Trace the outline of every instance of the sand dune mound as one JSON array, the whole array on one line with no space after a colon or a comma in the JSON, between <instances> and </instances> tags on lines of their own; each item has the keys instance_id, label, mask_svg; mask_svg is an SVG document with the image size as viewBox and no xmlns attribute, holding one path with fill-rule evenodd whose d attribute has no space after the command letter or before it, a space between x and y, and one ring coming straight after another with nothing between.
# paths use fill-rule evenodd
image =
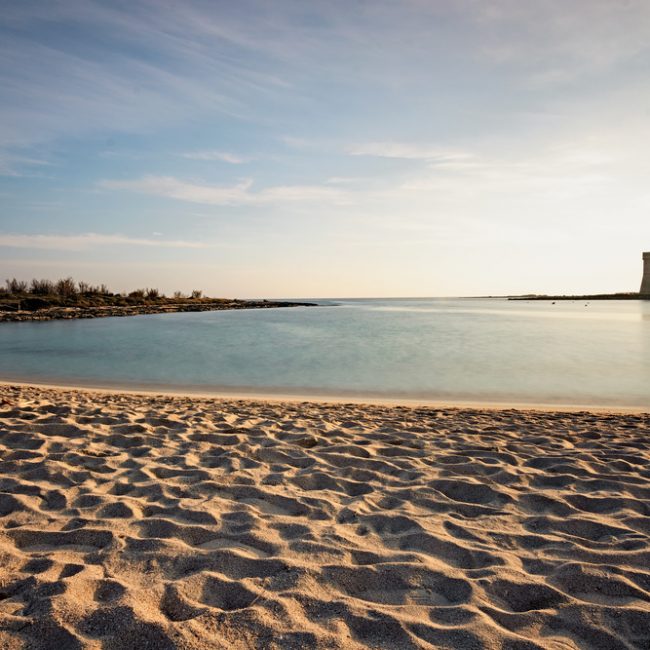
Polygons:
<instances>
[{"instance_id":1,"label":"sand dune mound","mask_svg":"<svg viewBox=\"0 0 650 650\"><path fill-rule=\"evenodd\" d=\"M105 394L4 386L0 390L0 648L70 649L337 648L484 648L493 650L650 648L650 416L439 409L350 405L291 404Z\"/></svg>"}]
</instances>

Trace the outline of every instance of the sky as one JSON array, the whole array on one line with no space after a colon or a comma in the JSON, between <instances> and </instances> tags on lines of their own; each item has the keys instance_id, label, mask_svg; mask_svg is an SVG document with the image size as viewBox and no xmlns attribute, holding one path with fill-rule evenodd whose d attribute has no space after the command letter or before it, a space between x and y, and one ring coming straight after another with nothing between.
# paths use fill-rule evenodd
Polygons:
<instances>
[{"instance_id":1,"label":"sky","mask_svg":"<svg viewBox=\"0 0 650 650\"><path fill-rule=\"evenodd\" d=\"M383 0L165 1L0 0L0 278L65 277L105 284L117 291L153 285L167 292L200 289L211 296L262 297L438 296L638 291L642 272L641 252L650 248L650 4L645 0Z\"/></svg>"}]
</instances>

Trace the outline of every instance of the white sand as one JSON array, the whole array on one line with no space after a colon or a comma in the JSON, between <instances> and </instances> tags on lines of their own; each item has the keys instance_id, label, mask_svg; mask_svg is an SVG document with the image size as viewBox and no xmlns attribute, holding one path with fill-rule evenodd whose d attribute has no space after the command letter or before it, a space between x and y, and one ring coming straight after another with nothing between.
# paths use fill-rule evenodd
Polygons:
<instances>
[{"instance_id":1,"label":"white sand","mask_svg":"<svg viewBox=\"0 0 650 650\"><path fill-rule=\"evenodd\" d=\"M650 648L650 415L389 407L354 404L280 403L106 393L0 386L0 649L287 648L481 648L519 650L531 648Z\"/></svg>"}]
</instances>

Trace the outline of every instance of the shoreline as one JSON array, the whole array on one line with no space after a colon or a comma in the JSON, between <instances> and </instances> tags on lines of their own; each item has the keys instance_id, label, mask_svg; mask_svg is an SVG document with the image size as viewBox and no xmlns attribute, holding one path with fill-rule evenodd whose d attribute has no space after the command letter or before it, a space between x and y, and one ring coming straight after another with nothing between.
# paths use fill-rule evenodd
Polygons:
<instances>
[{"instance_id":1,"label":"shoreline","mask_svg":"<svg viewBox=\"0 0 650 650\"><path fill-rule=\"evenodd\" d=\"M183 387L174 388L159 386L92 385L39 382L20 380L0 379L0 388L13 387L72 392L91 393L108 396L125 395L149 397L157 396L220 401L265 402L272 404L296 404L309 403L327 405L345 405L420 408L489 411L513 411L549 413L592 413L602 415L650 414L650 406L605 404L601 405L543 402L525 402L509 401L464 399L432 399L400 397L385 397L370 395L336 394L326 394L316 391L309 393L274 392L218 389L212 390L195 390Z\"/></svg>"},{"instance_id":2,"label":"shoreline","mask_svg":"<svg viewBox=\"0 0 650 650\"><path fill-rule=\"evenodd\" d=\"M79 307L73 306L57 306L40 309L26 310L0 311L0 322L23 322L88 319L115 317L126 317L157 314L221 311L245 309L263 309L319 306L317 303L284 301L254 300L219 300L212 302L205 300L202 302L186 303L86 306Z\"/></svg>"},{"instance_id":3,"label":"shoreline","mask_svg":"<svg viewBox=\"0 0 650 650\"><path fill-rule=\"evenodd\" d=\"M512 301L602 301L629 300L646 301L650 300L650 295L637 293L616 293L612 294L597 294L555 295L535 294L515 296L507 296L507 300Z\"/></svg>"}]
</instances>

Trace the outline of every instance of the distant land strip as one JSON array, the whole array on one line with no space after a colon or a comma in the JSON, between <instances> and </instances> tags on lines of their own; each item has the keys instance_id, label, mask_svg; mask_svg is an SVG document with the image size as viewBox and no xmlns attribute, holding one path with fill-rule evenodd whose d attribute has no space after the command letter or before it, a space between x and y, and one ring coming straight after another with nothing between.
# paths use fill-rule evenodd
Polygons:
<instances>
[{"instance_id":1,"label":"distant land strip","mask_svg":"<svg viewBox=\"0 0 650 650\"><path fill-rule=\"evenodd\" d=\"M53 307L43 308L32 311L23 310L9 311L3 311L0 304L0 322L37 321L68 319L83 319L105 317L120 317L150 314L214 311L224 310L272 308L307 306L317 306L316 303L260 300L220 299L216 300L206 300L181 303L153 304L138 304L126 306L68 307Z\"/></svg>"},{"instance_id":2,"label":"distant land strip","mask_svg":"<svg viewBox=\"0 0 650 650\"><path fill-rule=\"evenodd\" d=\"M95 286L82 282L76 283L70 277L54 282L47 280L33 280L30 284L15 279L6 281L6 287L0 287L0 322L37 321L129 316L166 313L216 311L221 310L316 306L316 303L283 301L231 299L203 297L202 291L194 290L189 296L177 291L172 297L167 297L156 289L139 289L126 293L113 293L104 285Z\"/></svg>"},{"instance_id":3,"label":"distant land strip","mask_svg":"<svg viewBox=\"0 0 650 650\"><path fill-rule=\"evenodd\" d=\"M534 294L518 296L509 296L507 300L520 301L565 301L588 300L650 300L650 295L630 292L623 293L603 294L575 295L544 295Z\"/></svg>"}]
</instances>

